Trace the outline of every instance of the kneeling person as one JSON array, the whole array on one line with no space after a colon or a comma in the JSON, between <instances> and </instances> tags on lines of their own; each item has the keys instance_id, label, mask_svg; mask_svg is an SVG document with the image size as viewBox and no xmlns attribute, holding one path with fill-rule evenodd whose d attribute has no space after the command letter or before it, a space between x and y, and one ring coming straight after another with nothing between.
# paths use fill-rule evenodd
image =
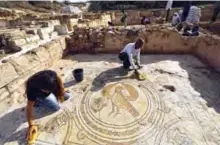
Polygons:
<instances>
[{"instance_id":1,"label":"kneeling person","mask_svg":"<svg viewBox=\"0 0 220 145\"><path fill-rule=\"evenodd\" d=\"M131 65L134 70L139 69L143 67L140 65L140 52L142 47L144 43L144 40L140 38L141 39L138 39L135 43L131 43L127 44L121 52L120 51L119 58L122 62L123 60L123 67L128 70ZM135 63L134 61L135 58Z\"/></svg>"},{"instance_id":2,"label":"kneeling person","mask_svg":"<svg viewBox=\"0 0 220 145\"><path fill-rule=\"evenodd\" d=\"M57 74L56 72L49 70L45 70L37 73L32 76L27 80L26 87L26 91L28 102L27 101L26 114L29 126L29 131L28 135L30 135L33 131L33 127L34 125L32 119L33 109L35 105L43 106L49 108L53 111L57 111L60 109L59 102L63 102L63 101L68 99L69 95L68 94L64 92L64 87L61 79Z\"/></svg>"}]
</instances>

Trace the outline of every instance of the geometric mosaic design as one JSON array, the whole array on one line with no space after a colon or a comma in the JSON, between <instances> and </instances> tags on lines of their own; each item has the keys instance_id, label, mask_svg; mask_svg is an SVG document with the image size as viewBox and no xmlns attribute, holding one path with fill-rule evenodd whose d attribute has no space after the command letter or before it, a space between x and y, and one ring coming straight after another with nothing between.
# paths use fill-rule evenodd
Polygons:
<instances>
[{"instance_id":1,"label":"geometric mosaic design","mask_svg":"<svg viewBox=\"0 0 220 145\"><path fill-rule=\"evenodd\" d=\"M170 118L167 116L172 116L171 109L166 107L163 98L159 95L150 82L146 81L142 83L136 81L124 80L116 83L107 83L102 89L95 91L88 90L84 95L78 97L77 104L76 103L72 109L65 109L49 119L45 121L41 122L40 134L37 140L37 145L210 145L217 145L220 143L218 134L219 130L216 128L211 129L209 128L211 124L216 125L212 122L205 120L206 116L203 118L192 118L197 115L202 116L206 115L204 111L200 112L198 108L194 110L190 110L186 103L181 102L177 102L178 106L187 112L190 116L180 118L176 117ZM207 126L204 125L208 122Z\"/></svg>"},{"instance_id":2,"label":"geometric mosaic design","mask_svg":"<svg viewBox=\"0 0 220 145\"><path fill-rule=\"evenodd\" d=\"M58 142L50 143L53 144L57 143L62 144L76 144L80 141L86 140L90 143L99 144L131 144L135 143L142 138L146 139L150 138L155 135L158 131L158 127L162 125L163 120L164 116L164 103L150 84L148 85L132 84L129 82L119 82L115 83L111 83L107 84L104 88L98 91L94 92L89 91L79 98L78 102L72 113L67 109L55 117L54 117L46 122L41 122L42 126L41 133L38 139L38 144L47 143L48 137L56 138Z\"/></svg>"}]
</instances>

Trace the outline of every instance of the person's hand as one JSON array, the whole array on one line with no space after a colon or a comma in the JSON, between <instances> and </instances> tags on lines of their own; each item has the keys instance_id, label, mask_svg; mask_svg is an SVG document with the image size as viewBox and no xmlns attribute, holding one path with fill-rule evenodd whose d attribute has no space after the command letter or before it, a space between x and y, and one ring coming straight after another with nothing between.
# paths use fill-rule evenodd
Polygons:
<instances>
[{"instance_id":1,"label":"person's hand","mask_svg":"<svg viewBox=\"0 0 220 145\"><path fill-rule=\"evenodd\" d=\"M134 72L137 76L139 73L137 69L134 69Z\"/></svg>"},{"instance_id":2,"label":"person's hand","mask_svg":"<svg viewBox=\"0 0 220 145\"><path fill-rule=\"evenodd\" d=\"M138 64L138 69L140 69L144 67L140 65L139 66Z\"/></svg>"},{"instance_id":3,"label":"person's hand","mask_svg":"<svg viewBox=\"0 0 220 145\"><path fill-rule=\"evenodd\" d=\"M30 127L29 125L28 131L26 136L26 140L29 141L31 141L33 138L34 134L38 133L37 132L37 126L35 125L31 125Z\"/></svg>"},{"instance_id":4,"label":"person's hand","mask_svg":"<svg viewBox=\"0 0 220 145\"><path fill-rule=\"evenodd\" d=\"M62 103L64 102L64 96L59 96L58 99L59 101L57 102Z\"/></svg>"}]
</instances>

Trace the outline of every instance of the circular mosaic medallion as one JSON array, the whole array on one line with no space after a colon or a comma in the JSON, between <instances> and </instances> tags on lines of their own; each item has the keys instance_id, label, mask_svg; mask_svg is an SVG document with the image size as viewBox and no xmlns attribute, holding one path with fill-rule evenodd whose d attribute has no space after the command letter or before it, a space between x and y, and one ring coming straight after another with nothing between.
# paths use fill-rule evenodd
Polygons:
<instances>
[{"instance_id":1,"label":"circular mosaic medallion","mask_svg":"<svg viewBox=\"0 0 220 145\"><path fill-rule=\"evenodd\" d=\"M76 107L76 123L80 130L77 137L82 138L86 137L99 143L108 143L135 142L135 140L144 136L144 138L149 138L157 132L158 132L157 127L162 123L164 115L163 111L164 107L163 102L156 92L150 84L141 85L121 82L117 83L112 83L108 84L102 89L98 91L94 92L88 91L85 95L80 98Z\"/></svg>"}]
</instances>

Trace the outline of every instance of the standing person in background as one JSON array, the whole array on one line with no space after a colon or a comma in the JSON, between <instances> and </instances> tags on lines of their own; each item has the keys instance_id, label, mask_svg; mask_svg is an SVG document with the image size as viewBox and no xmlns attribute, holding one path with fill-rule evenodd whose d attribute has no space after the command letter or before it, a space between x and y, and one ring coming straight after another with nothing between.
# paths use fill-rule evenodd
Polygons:
<instances>
[{"instance_id":1,"label":"standing person in background","mask_svg":"<svg viewBox=\"0 0 220 145\"><path fill-rule=\"evenodd\" d=\"M122 16L121 21L125 28L126 28L127 24L127 15L123 9L122 11Z\"/></svg>"},{"instance_id":2,"label":"standing person in background","mask_svg":"<svg viewBox=\"0 0 220 145\"><path fill-rule=\"evenodd\" d=\"M215 7L213 11L213 13L212 17L211 22L215 22L218 15L220 11L220 1L217 1Z\"/></svg>"},{"instance_id":3,"label":"standing person in background","mask_svg":"<svg viewBox=\"0 0 220 145\"><path fill-rule=\"evenodd\" d=\"M169 17L170 10L172 9L173 0L168 0L167 3L166 8L165 8L167 12L166 17L166 23L168 21Z\"/></svg>"},{"instance_id":4,"label":"standing person in background","mask_svg":"<svg viewBox=\"0 0 220 145\"><path fill-rule=\"evenodd\" d=\"M200 8L196 6L191 6L189 10L188 15L185 21L188 23L190 23L194 25L195 24L199 23L201 15L201 8Z\"/></svg>"},{"instance_id":5,"label":"standing person in background","mask_svg":"<svg viewBox=\"0 0 220 145\"><path fill-rule=\"evenodd\" d=\"M181 20L183 23L185 21L189 13L189 12L191 5L191 1L186 1L184 4L184 6Z\"/></svg>"}]
</instances>

